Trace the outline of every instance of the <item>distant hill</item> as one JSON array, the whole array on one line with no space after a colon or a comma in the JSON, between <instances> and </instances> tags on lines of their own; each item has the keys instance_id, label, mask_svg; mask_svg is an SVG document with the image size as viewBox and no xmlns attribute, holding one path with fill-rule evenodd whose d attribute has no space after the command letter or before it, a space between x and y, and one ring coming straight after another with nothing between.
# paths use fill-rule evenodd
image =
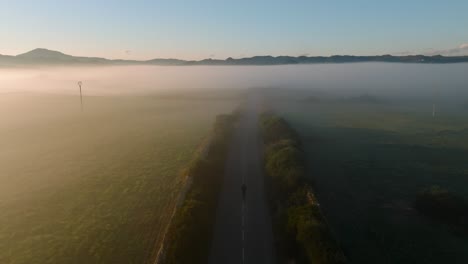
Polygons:
<instances>
[{"instance_id":1,"label":"distant hill","mask_svg":"<svg viewBox=\"0 0 468 264\"><path fill-rule=\"evenodd\" d=\"M315 57L301 56L297 57L289 56L257 56L246 58L238 58L240 59L229 58L225 60L213 59L207 59L196 61L191 61L175 59L155 59L143 61L131 60L112 60L96 57L80 57L68 55L61 52L38 48L28 52L15 56L0 55L0 66L16 66L39 65L276 65L299 64L334 63L380 62L409 63L455 63L468 62L468 56L447 57L439 55L433 56L416 55L404 56L394 56L390 55L374 56L362 56L340 55L325 57L321 56Z\"/></svg>"},{"instance_id":2,"label":"distant hill","mask_svg":"<svg viewBox=\"0 0 468 264\"><path fill-rule=\"evenodd\" d=\"M301 100L302 102L311 103L340 103L363 104L386 104L390 102L382 98L373 95L365 94L361 94L363 95L348 97L343 97L329 96L331 95L325 96L319 96L315 95L309 96L306 97Z\"/></svg>"},{"instance_id":3,"label":"distant hill","mask_svg":"<svg viewBox=\"0 0 468 264\"><path fill-rule=\"evenodd\" d=\"M362 95L346 99L344 100L351 103L355 103L374 104L382 104L387 103L386 101L378 97L372 95L366 94L364 94Z\"/></svg>"},{"instance_id":4,"label":"distant hill","mask_svg":"<svg viewBox=\"0 0 468 264\"><path fill-rule=\"evenodd\" d=\"M0 57L0 65L56 65L79 64L106 64L110 62L109 60L101 58L83 57L78 57L69 55L56 51L49 50L45 49L34 49L34 50L15 56L10 56L7 58Z\"/></svg>"},{"instance_id":5,"label":"distant hill","mask_svg":"<svg viewBox=\"0 0 468 264\"><path fill-rule=\"evenodd\" d=\"M39 59L47 59L66 60L70 60L74 58L73 56L67 55L57 51L55 51L44 49L39 48L16 56L17 58L24 59L32 59L30 60Z\"/></svg>"},{"instance_id":6,"label":"distant hill","mask_svg":"<svg viewBox=\"0 0 468 264\"><path fill-rule=\"evenodd\" d=\"M145 64L162 65L180 65L188 63L188 61L181 60L177 59L153 59L151 60L141 62Z\"/></svg>"}]
</instances>

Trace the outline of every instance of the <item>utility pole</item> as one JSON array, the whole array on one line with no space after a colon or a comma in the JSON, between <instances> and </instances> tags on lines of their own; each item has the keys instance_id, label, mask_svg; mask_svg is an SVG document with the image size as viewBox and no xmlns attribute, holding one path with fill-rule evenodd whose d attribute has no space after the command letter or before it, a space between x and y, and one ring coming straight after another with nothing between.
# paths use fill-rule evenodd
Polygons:
<instances>
[{"instance_id":1,"label":"utility pole","mask_svg":"<svg viewBox=\"0 0 468 264\"><path fill-rule=\"evenodd\" d=\"M83 111L83 107L82 94L82 81L79 81L78 84L80 92L80 97L81 111Z\"/></svg>"}]
</instances>

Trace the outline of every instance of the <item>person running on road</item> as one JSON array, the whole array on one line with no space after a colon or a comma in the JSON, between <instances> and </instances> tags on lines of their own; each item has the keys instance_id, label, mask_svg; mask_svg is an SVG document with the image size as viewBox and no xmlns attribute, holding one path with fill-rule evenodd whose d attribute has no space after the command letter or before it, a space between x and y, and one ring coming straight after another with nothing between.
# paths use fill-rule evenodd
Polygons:
<instances>
[{"instance_id":1,"label":"person running on road","mask_svg":"<svg viewBox=\"0 0 468 264\"><path fill-rule=\"evenodd\" d=\"M247 188L247 187L245 183L243 183L241 188L242 190L243 200L245 201L246 194Z\"/></svg>"}]
</instances>

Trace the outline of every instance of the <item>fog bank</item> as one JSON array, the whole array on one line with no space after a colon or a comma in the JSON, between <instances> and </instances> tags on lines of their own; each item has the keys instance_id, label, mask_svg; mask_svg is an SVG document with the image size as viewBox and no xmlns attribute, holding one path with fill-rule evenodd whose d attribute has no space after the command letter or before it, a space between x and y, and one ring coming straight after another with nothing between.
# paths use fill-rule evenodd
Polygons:
<instances>
[{"instance_id":1,"label":"fog bank","mask_svg":"<svg viewBox=\"0 0 468 264\"><path fill-rule=\"evenodd\" d=\"M345 95L351 93L381 95L386 96L433 96L434 92L443 97L458 97L468 95L466 86L467 80L468 64L423 64L375 63L350 63L342 64L287 65L281 66L138 66L41 68L33 69L0 69L0 93L32 93L77 94L78 90L77 81L83 81L83 92L87 95L107 95L150 94L172 91L194 90L201 89L240 89L252 87L269 87L310 89L325 92L337 92Z\"/></svg>"}]
</instances>

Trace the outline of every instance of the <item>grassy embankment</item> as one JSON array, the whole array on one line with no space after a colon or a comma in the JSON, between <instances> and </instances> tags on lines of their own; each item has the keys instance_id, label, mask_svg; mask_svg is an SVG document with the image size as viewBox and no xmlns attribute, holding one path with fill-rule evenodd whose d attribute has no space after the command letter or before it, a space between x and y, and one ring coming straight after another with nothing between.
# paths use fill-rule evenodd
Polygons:
<instances>
[{"instance_id":1,"label":"grassy embankment","mask_svg":"<svg viewBox=\"0 0 468 264\"><path fill-rule=\"evenodd\" d=\"M181 264L188 263L192 264L203 263L207 263L215 218L218 197L222 182L227 151L229 141L239 113L235 112L233 114L227 115L219 115L216 119L211 136L207 143L206 147L195 156L185 173L189 182L188 190L184 195L182 202L175 214L171 225L168 231L164 252L164 256L162 262L166 264Z\"/></svg>"},{"instance_id":2,"label":"grassy embankment","mask_svg":"<svg viewBox=\"0 0 468 264\"><path fill-rule=\"evenodd\" d=\"M264 162L266 172L268 176L267 180L269 191L269 202L271 208L276 245L280 262L295 260L295 263L345 263L346 261L343 253L331 234L328 226L312 189L305 180L305 169L303 153L299 138L296 133L285 120L272 113L264 113L261 117L261 131L265 146Z\"/></svg>"}]
</instances>

